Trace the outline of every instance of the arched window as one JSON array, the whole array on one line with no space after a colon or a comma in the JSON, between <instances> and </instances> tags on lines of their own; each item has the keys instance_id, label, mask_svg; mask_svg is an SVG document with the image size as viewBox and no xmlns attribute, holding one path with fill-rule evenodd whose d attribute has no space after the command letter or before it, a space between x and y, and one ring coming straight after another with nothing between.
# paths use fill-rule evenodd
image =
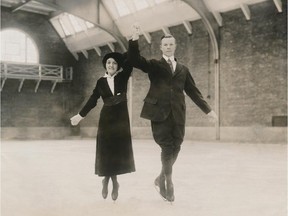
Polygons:
<instances>
[{"instance_id":1,"label":"arched window","mask_svg":"<svg viewBox=\"0 0 288 216\"><path fill-rule=\"evenodd\" d=\"M8 30L3 30L0 32L1 42L1 53L0 60L3 61L13 62L24 63L39 63L39 57L38 50L34 42L28 35L23 32L19 30L13 29L6 29Z\"/></svg>"}]
</instances>

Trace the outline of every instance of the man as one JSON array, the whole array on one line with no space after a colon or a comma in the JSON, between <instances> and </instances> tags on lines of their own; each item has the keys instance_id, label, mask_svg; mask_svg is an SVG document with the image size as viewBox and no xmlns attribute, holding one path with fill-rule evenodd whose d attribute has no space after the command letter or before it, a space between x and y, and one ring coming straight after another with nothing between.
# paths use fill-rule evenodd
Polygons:
<instances>
[{"instance_id":1,"label":"man","mask_svg":"<svg viewBox=\"0 0 288 216\"><path fill-rule=\"evenodd\" d=\"M141 56L139 51L138 42L140 31L139 25L135 24L132 28L132 38L129 42L128 56L133 66L140 69L144 72L148 74L150 82L150 88L144 100L144 105L141 113L141 117L151 120L151 125L153 136L155 141L161 148L161 155L162 169L159 176L155 180L154 184L159 190L161 196L166 200L173 202L175 198L174 193L174 187L172 179L172 169L179 153L184 136L185 130L185 122L186 108L184 91L201 110L213 119L217 119L217 115L211 109L196 86L194 81L187 67L177 62L174 56L176 48L176 43L175 38L171 35L166 35L161 38L161 42L160 49L163 55L160 60L148 60Z\"/></svg>"}]
</instances>

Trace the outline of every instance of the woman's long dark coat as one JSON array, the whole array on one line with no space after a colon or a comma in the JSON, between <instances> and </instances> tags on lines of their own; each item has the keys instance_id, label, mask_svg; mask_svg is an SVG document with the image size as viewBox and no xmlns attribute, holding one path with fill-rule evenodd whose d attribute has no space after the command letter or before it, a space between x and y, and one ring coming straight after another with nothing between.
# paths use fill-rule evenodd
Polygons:
<instances>
[{"instance_id":1,"label":"woman's long dark coat","mask_svg":"<svg viewBox=\"0 0 288 216\"><path fill-rule=\"evenodd\" d=\"M114 90L115 94L113 95L108 85L107 78L103 77L99 79L93 92L86 104L79 113L83 117L87 115L89 111L95 107L99 98L102 97L104 104L101 110L98 128L96 144L96 153L95 174L102 176L109 176L127 173L135 171L134 159L132 145L128 111L126 94L127 92L127 86L128 80L132 71L132 67L124 63L123 70L114 77Z\"/></svg>"}]
</instances>

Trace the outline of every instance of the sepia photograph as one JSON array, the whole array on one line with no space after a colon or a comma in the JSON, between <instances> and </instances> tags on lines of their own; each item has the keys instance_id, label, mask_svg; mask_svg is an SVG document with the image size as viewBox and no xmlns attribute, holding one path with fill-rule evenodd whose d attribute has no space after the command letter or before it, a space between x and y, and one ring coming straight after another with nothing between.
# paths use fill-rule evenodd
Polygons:
<instances>
[{"instance_id":1,"label":"sepia photograph","mask_svg":"<svg viewBox=\"0 0 288 216\"><path fill-rule=\"evenodd\" d=\"M74 0L1 0L0 56L1 68L1 114L0 118L1 172L1 216L214 216L287 216L288 211L287 180L288 175L287 146L287 1L283 0Z\"/></svg>"}]
</instances>

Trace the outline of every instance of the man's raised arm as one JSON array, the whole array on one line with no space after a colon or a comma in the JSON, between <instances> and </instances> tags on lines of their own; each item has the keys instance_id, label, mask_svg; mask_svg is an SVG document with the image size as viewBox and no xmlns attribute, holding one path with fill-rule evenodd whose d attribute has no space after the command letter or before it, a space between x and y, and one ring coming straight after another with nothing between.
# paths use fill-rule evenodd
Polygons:
<instances>
[{"instance_id":1,"label":"man's raised arm","mask_svg":"<svg viewBox=\"0 0 288 216\"><path fill-rule=\"evenodd\" d=\"M132 35L130 40L129 41L128 54L128 58L132 65L132 66L142 70L142 71L147 73L149 70L150 65L150 61L146 60L145 58L140 55L140 52L138 42L139 37L140 33L140 27L138 24L134 24L132 27Z\"/></svg>"}]
</instances>

